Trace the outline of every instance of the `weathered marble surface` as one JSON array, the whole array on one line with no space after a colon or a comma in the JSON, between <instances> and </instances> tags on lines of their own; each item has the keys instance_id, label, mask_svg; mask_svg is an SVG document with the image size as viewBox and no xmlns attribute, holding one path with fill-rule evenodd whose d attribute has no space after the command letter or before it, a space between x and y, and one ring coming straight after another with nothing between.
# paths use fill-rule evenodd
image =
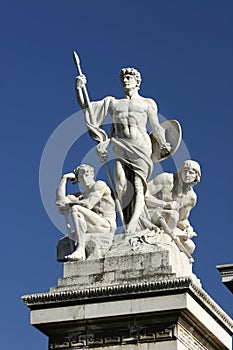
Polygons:
<instances>
[{"instance_id":1,"label":"weathered marble surface","mask_svg":"<svg viewBox=\"0 0 233 350\"><path fill-rule=\"evenodd\" d=\"M171 251L161 249L155 252L139 253L132 251L127 255L116 255L110 256L111 251L107 252L109 256L101 259L69 262L64 263L64 277L58 280L58 285L51 288L49 292L27 295L22 299L31 310L31 324L49 337L49 349L55 349L68 350L90 348L107 349L143 350L154 349L195 350L232 350L231 337L233 330L233 323L231 319L211 298L200 286L199 282L191 272L189 278L183 275L188 273L187 266L183 266L184 271L180 271L180 262L178 271L172 262L173 257ZM186 263L191 271L191 266L186 255L180 252ZM179 277L179 270L182 277Z\"/></svg>"},{"instance_id":2,"label":"weathered marble surface","mask_svg":"<svg viewBox=\"0 0 233 350\"><path fill-rule=\"evenodd\" d=\"M47 335L50 343L50 349L81 349L94 346L99 349L112 349L119 348L129 350L168 349L181 350L232 350L231 337L233 330L233 323L230 317L195 283L189 278L172 278L154 279L156 280L123 284L91 286L87 288L77 285L73 289L68 282L66 288L62 287L52 288L50 292L23 296L23 300L31 308L31 324ZM73 276L77 275L77 271L81 272L80 265L84 264L88 266L92 261L66 263L66 274L70 273L70 277L66 277L66 281ZM140 259L135 258L132 262L140 265Z\"/></svg>"},{"instance_id":3,"label":"weathered marble surface","mask_svg":"<svg viewBox=\"0 0 233 350\"><path fill-rule=\"evenodd\" d=\"M123 285L147 281L148 283L156 280L173 279L177 277L190 277L197 285L201 285L199 280L192 271L192 264L184 253L181 253L176 245L171 242L171 238L165 235L168 243L162 246L155 246L149 245L145 250L145 247L137 251L130 249L130 245L125 244L125 239L118 234L115 238L112 248L105 254L105 258L96 260L87 260L83 262L72 262L64 264L64 273L63 278L59 279L58 286L54 290L60 290L82 288L117 285Z\"/></svg>"}]
</instances>

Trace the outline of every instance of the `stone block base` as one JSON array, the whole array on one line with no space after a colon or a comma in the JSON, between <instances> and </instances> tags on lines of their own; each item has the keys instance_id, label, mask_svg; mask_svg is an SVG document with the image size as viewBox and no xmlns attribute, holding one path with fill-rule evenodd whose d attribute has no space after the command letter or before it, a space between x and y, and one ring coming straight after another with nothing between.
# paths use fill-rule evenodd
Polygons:
<instances>
[{"instance_id":1,"label":"stone block base","mask_svg":"<svg viewBox=\"0 0 233 350\"><path fill-rule=\"evenodd\" d=\"M164 248L153 246L149 246L145 252L141 251L140 252L129 250L126 255L121 255L121 250L113 249L104 258L96 260L89 260L77 262L68 262L64 263L64 271L63 278L58 279L58 286L51 288L51 292L60 291L69 289L72 290L84 288L106 286L121 285L145 282L151 282L166 279L171 279L177 277L190 277L194 282L200 286L200 282L192 272L192 264L185 254L181 253L175 245L168 245Z\"/></svg>"},{"instance_id":2,"label":"stone block base","mask_svg":"<svg viewBox=\"0 0 233 350\"><path fill-rule=\"evenodd\" d=\"M187 277L180 277L181 270L177 270L176 265L172 265L173 253L167 249L142 253L132 252L126 256L115 255L107 256L103 259L80 262L64 263L64 277L58 280L58 286L51 288L49 292L24 296L23 300L31 310L31 324L49 337L49 350L79 350L84 349L131 350L231 350L231 336L233 332L233 322L213 300L203 291L196 277L192 274L190 264L181 271L189 273Z\"/></svg>"},{"instance_id":3,"label":"stone block base","mask_svg":"<svg viewBox=\"0 0 233 350\"><path fill-rule=\"evenodd\" d=\"M163 349L170 350L228 350L232 349L231 344L231 337L233 330L233 322L203 290L195 285L189 278L177 278L170 280L166 280L148 283L142 283L129 285L90 288L85 290L71 290L30 295L23 298L25 302L31 309L31 324L37 328L49 337L49 349L72 350L95 348L135 350Z\"/></svg>"}]
</instances>

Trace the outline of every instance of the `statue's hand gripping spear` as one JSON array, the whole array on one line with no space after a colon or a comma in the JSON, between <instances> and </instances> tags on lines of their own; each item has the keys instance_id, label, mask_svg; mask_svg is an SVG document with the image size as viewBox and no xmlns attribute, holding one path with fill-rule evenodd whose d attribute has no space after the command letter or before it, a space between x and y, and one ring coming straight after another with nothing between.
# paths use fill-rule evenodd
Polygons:
<instances>
[{"instance_id":1,"label":"statue's hand gripping spear","mask_svg":"<svg viewBox=\"0 0 233 350\"><path fill-rule=\"evenodd\" d=\"M87 107L87 112L89 113L85 113L85 120L87 127L91 132L92 138L98 142L99 144L104 142L108 142L109 138L106 132L102 129L97 126L96 126L94 113L92 107L88 94L87 89L85 84L82 88L83 94ZM125 229L124 218L120 202L117 194L115 190L114 184L110 170L107 162L104 163L106 171L111 187L115 200L116 206L120 216L124 229ZM74 50L73 55L74 61L77 68L79 74L82 75L82 70L80 64L80 60L78 55ZM103 161L103 158L100 160Z\"/></svg>"}]
</instances>

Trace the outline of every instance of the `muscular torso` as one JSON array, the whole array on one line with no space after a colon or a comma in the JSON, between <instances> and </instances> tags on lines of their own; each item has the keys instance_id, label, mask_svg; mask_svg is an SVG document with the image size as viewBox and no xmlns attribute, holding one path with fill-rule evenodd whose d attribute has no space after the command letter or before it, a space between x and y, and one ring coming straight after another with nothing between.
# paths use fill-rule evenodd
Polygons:
<instances>
[{"instance_id":1,"label":"muscular torso","mask_svg":"<svg viewBox=\"0 0 233 350\"><path fill-rule=\"evenodd\" d=\"M114 201L112 197L110 188L107 186L105 182L99 180L88 190L84 192L83 192L81 196L80 193L73 195L69 195L69 199L72 201L76 201L78 205L77 198L82 202L90 209L100 215L114 219L115 219L116 214L115 213L115 205Z\"/></svg>"},{"instance_id":2,"label":"muscular torso","mask_svg":"<svg viewBox=\"0 0 233 350\"><path fill-rule=\"evenodd\" d=\"M180 208L179 211L180 221L185 220L188 218L190 211L195 205L196 203L196 195L192 188L190 188L190 190L186 193L182 193L178 195L174 196L174 200L178 203Z\"/></svg>"},{"instance_id":3,"label":"muscular torso","mask_svg":"<svg viewBox=\"0 0 233 350\"><path fill-rule=\"evenodd\" d=\"M179 210L180 220L188 219L187 218L191 209L195 206L196 202L196 195L193 189L192 190L191 186L187 192L182 191L178 194L173 191L174 183L174 179L173 174L165 173L161 173L163 174L158 175L155 179L149 182L148 187L151 195L165 202L176 201L179 206Z\"/></svg>"},{"instance_id":4,"label":"muscular torso","mask_svg":"<svg viewBox=\"0 0 233 350\"><path fill-rule=\"evenodd\" d=\"M193 190L191 188L187 193L183 193L179 195L176 195L173 197L175 201L179 204L180 208L186 207L189 206L193 206L195 203L195 197L196 197Z\"/></svg>"},{"instance_id":5,"label":"muscular torso","mask_svg":"<svg viewBox=\"0 0 233 350\"><path fill-rule=\"evenodd\" d=\"M140 137L142 137L147 133L146 126L148 118L147 113L149 106L146 98L139 96L130 100L126 98L117 100L118 99L112 98L109 107L109 111L111 115L114 126L114 136L129 140L132 142Z\"/></svg>"}]
</instances>

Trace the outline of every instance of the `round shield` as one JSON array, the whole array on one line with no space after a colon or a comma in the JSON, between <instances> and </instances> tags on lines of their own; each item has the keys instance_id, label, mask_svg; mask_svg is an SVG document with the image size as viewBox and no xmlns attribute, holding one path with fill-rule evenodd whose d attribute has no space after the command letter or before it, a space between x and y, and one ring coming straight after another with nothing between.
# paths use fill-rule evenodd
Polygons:
<instances>
[{"instance_id":1,"label":"round shield","mask_svg":"<svg viewBox=\"0 0 233 350\"><path fill-rule=\"evenodd\" d=\"M182 132L181 127L178 121L174 120L167 120L160 124L165 130L165 134L166 142L170 144L171 148L171 151L165 155L161 153L160 145L159 144L152 133L150 133L150 136L152 144L152 161L155 162L160 162L168 158L174 154L178 148L180 144L182 137Z\"/></svg>"}]
</instances>

